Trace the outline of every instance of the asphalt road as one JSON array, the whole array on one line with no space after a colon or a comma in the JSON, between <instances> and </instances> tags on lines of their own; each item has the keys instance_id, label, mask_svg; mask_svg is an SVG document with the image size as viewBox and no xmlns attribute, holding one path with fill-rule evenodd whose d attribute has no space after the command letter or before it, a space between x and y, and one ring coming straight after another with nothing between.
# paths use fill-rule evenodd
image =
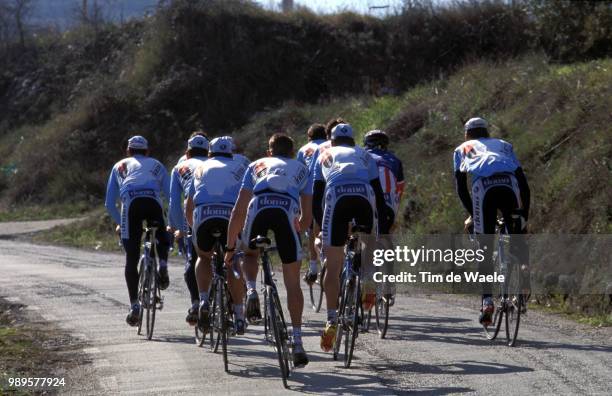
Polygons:
<instances>
[{"instance_id":1,"label":"asphalt road","mask_svg":"<svg viewBox=\"0 0 612 396\"><path fill-rule=\"evenodd\" d=\"M553 316L530 312L521 326L520 341L516 348L509 348L500 343L487 341L475 321L477 300L399 296L393 309L388 339L380 341L373 332L359 336L353 368L345 369L318 348L318 334L323 324L324 314L304 310L304 341L311 360L308 366L293 373L289 391L283 389L273 349L262 342L262 328L253 326L244 337L231 339L229 350L230 374L223 372L221 356L194 346L193 331L184 321L189 298L182 277L182 263L177 259L170 263L171 286L165 293L165 307L158 315L154 339L147 341L126 325L127 295L123 274L123 257L119 255L32 244L5 239L0 241L0 295L21 303L38 312L45 320L57 323L86 345L84 351L93 364L75 371L65 392L76 394L224 394L263 395L301 392L319 394L451 394L462 393L485 394L612 394L612 334L610 329L594 329Z\"/></svg>"}]
</instances>

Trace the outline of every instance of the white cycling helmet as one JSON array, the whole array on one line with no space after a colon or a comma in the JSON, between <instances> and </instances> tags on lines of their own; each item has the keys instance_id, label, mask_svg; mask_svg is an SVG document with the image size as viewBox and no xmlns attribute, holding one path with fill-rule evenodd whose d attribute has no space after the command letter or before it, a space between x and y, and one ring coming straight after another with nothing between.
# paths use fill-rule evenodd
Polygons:
<instances>
[{"instance_id":1,"label":"white cycling helmet","mask_svg":"<svg viewBox=\"0 0 612 396\"><path fill-rule=\"evenodd\" d=\"M487 121L482 118L476 117L470 119L465 123L464 127L464 131L468 131L472 129L483 128L487 130L488 130L488 125Z\"/></svg>"}]
</instances>

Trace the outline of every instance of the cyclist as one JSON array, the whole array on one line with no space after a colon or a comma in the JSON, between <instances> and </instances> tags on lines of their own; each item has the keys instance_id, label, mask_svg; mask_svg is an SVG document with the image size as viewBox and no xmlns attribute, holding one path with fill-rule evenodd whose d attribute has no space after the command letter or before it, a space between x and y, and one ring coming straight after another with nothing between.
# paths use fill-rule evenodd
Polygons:
<instances>
[{"instance_id":1,"label":"cyclist","mask_svg":"<svg viewBox=\"0 0 612 396\"><path fill-rule=\"evenodd\" d=\"M120 232L122 243L126 253L125 277L129 294L131 307L126 319L127 323L131 326L137 326L141 311L141 307L138 301L138 263L140 255L141 238L143 230L142 225L144 220L158 222L158 228L155 237L157 241L157 251L159 255L159 266L160 288L164 291L169 285L167 263L170 240L165 228L164 214L160 194L169 197L169 178L166 168L158 161L148 156L149 152L148 143L144 137L138 135L129 138L127 148L127 158L122 159L113 166L108 180L107 187L105 205L111 217L118 225L116 230ZM121 213L117 210L116 203L121 199Z\"/></svg>"},{"instance_id":2,"label":"cyclist","mask_svg":"<svg viewBox=\"0 0 612 396\"><path fill-rule=\"evenodd\" d=\"M334 127L331 133L331 147L322 153L317 160L314 170L314 191L313 202L314 216L322 231L322 240L327 269L324 280L324 286L327 308L327 321L319 343L324 351L329 351L334 344L337 330L337 309L339 290L339 281L343 258L343 248L348 236L349 225L354 219L357 224L365 227L368 234L374 232L378 222L376 213L385 214L384 198L375 161L366 151L355 145L352 128L349 124L340 123ZM323 196L325 201L323 206Z\"/></svg>"},{"instance_id":3,"label":"cyclist","mask_svg":"<svg viewBox=\"0 0 612 396\"><path fill-rule=\"evenodd\" d=\"M312 155L308 169L310 178L314 186L314 169L320 154L331 147L331 131L337 125L346 123L341 117L337 117L329 120L325 126L325 136L327 140L320 143ZM312 233L314 237L313 244L313 248L317 255L319 247L314 247L319 244L321 240L319 238L321 232L321 228L317 222L313 220L312 229ZM312 282L313 283L317 280L316 275L317 270L316 265L311 263L308 269L308 273L304 276L304 280L308 283ZM323 260L320 256L319 260ZM314 271L315 275L313 275Z\"/></svg>"},{"instance_id":4,"label":"cyclist","mask_svg":"<svg viewBox=\"0 0 612 396\"><path fill-rule=\"evenodd\" d=\"M193 236L198 257L195 268L199 293L198 325L203 332L207 331L209 327L209 290L212 278L211 259L215 241L214 235L216 231L221 233L220 240L222 246L226 246L228 224L232 208L237 198L246 167L241 161L235 161L232 156L232 143L227 137L220 137L211 140L209 150L209 159L199 165L196 169L187 191L188 197L186 207L187 218L194 231ZM245 329L244 314L244 284L230 275L227 279L232 297L234 314L234 325L237 334L244 334Z\"/></svg>"},{"instance_id":5,"label":"cyclist","mask_svg":"<svg viewBox=\"0 0 612 396\"><path fill-rule=\"evenodd\" d=\"M479 272L486 274L493 274L493 264L492 259L493 245L498 209L502 214L511 234L525 233L530 203L530 190L524 173L510 143L503 140L490 137L488 123L483 118L472 118L464 124L465 141L454 150L454 171L457 193L469 216L465 223L466 228L473 229L485 251L485 258L480 265ZM483 284L482 305L479 322L485 326L491 325L494 308L490 284ZM525 247L515 244L510 250L518 250L518 257L524 260ZM472 178L472 197L468 191L467 177L468 172ZM512 214L519 215L519 222L513 221Z\"/></svg>"},{"instance_id":6,"label":"cyclist","mask_svg":"<svg viewBox=\"0 0 612 396\"><path fill-rule=\"evenodd\" d=\"M188 236L190 232L188 224L185 218L183 207L183 199L186 198L186 192L195 170L201 163L207 159L208 151L208 141L202 132L194 132L193 136L188 140L187 149L185 153L185 159L177 164L171 172L169 209L169 224L168 231L173 232L177 239L186 238L186 242L188 251L193 251L191 238ZM191 325L197 324L199 301L199 294L195 274L195 264L197 257L194 251L185 269L184 278L190 294L191 301L191 305L187 312L186 322Z\"/></svg>"},{"instance_id":7,"label":"cyclist","mask_svg":"<svg viewBox=\"0 0 612 396\"><path fill-rule=\"evenodd\" d=\"M381 242L385 244L385 248L392 248L392 243L389 234L391 234L393 226L397 217L405 183L403 171L403 166L401 160L388 150L389 138L385 131L379 130L371 130L364 136L364 146L366 150L374 159L378 168L379 177L384 196L385 203L387 207L386 214L390 217L380 223L385 225L378 230L382 238ZM393 305L394 299L394 284L391 283L389 293L389 305ZM392 263L386 267L386 273L393 273ZM367 306L364 308L371 308Z\"/></svg>"},{"instance_id":8,"label":"cyclist","mask_svg":"<svg viewBox=\"0 0 612 396\"><path fill-rule=\"evenodd\" d=\"M292 343L293 361L295 367L304 367L308 362L308 358L304 350L301 335L301 318L303 310L303 296L300 284L300 270L302 255L299 231L309 226L312 220L311 210L312 204L312 188L308 175L308 169L301 163L291 158L294 151L293 140L285 134L276 133L269 139L268 156L251 163L244 177L237 202L233 210L228 231L228 247L226 255L226 262L230 262L242 229L242 237L245 244L259 235L266 235L269 230L273 231L283 268L282 272L287 293L288 307L290 313L293 333ZM250 250L246 246L245 267L257 267L258 250ZM246 279L251 282L255 279Z\"/></svg>"},{"instance_id":9,"label":"cyclist","mask_svg":"<svg viewBox=\"0 0 612 396\"><path fill-rule=\"evenodd\" d=\"M309 128L307 132L308 143L301 147L298 152L296 159L310 169L310 165L319 145L327 140L326 130L324 124L312 124ZM310 284L314 283L317 279L318 268L317 261L317 251L315 248L315 235L311 225L308 241L308 246L310 255L309 268L308 272L304 276L305 281Z\"/></svg>"}]
</instances>

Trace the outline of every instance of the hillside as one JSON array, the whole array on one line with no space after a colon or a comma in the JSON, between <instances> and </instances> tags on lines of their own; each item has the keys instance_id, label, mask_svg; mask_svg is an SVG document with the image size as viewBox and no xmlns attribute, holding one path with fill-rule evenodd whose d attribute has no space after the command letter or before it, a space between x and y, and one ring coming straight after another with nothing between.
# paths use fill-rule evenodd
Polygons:
<instances>
[{"instance_id":1,"label":"hillside","mask_svg":"<svg viewBox=\"0 0 612 396\"><path fill-rule=\"evenodd\" d=\"M232 133L246 124L255 115L293 102L298 107L342 101L346 98L399 94L424 81L446 78L464 65L482 59L500 63L534 50L546 53L546 62L567 62L603 56L611 51L610 8L595 2L577 6L570 3L552 9L537 2L458 2L434 7L428 2L410 2L404 12L382 20L349 13L321 16L305 11L283 14L266 11L249 1L175 0L149 18L120 25L79 26L66 33L28 37L25 47L11 43L0 48L0 206L6 211L17 203L50 205L87 202L95 206L101 202L108 169L122 153L128 135L138 132L148 136L156 156L170 165L183 148L183 140L194 129L203 128L213 135ZM420 103L415 117L435 117L436 110ZM455 117L466 117L473 107L453 111ZM246 151L253 152L250 141L243 140ZM258 135L268 135L274 131L258 130Z\"/></svg>"},{"instance_id":2,"label":"hillside","mask_svg":"<svg viewBox=\"0 0 612 396\"><path fill-rule=\"evenodd\" d=\"M452 172L452 151L463 139L461 118L471 115L485 116L492 124L494 136L501 137L513 143L530 183L532 194L532 211L530 226L532 233L612 233L612 189L609 182L612 169L612 120L609 110L612 106L612 59L562 66L549 66L540 55L532 55L501 64L480 62L464 67L451 77L419 85L398 96L358 97L332 100L316 105L287 104L279 108L258 114L235 133L250 158L264 155L267 141L265 136L277 131L289 132L300 144L305 142L305 131L312 122L324 122L332 117L342 116L354 126L360 140L364 133L375 128L384 128L392 137L391 149L403 160L408 186L402 208L401 226L407 231L419 233L448 233L461 232L465 214L455 193ZM108 216L100 206L95 215L77 227L59 228L40 240L72 244L89 248L96 246L107 249L116 249L117 245Z\"/></svg>"}]
</instances>

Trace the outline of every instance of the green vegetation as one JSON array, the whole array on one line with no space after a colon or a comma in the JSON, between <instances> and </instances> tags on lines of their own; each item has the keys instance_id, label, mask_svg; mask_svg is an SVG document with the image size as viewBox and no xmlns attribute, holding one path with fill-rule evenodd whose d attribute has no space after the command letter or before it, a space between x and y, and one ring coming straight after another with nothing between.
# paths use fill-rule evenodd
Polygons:
<instances>
[{"instance_id":1,"label":"green vegetation","mask_svg":"<svg viewBox=\"0 0 612 396\"><path fill-rule=\"evenodd\" d=\"M287 131L303 143L306 129L311 122L324 122L333 116L342 116L354 125L360 139L364 133L373 128L383 128L390 132L393 150L404 161L408 185L403 211L403 226L415 233L448 233L461 231L465 214L455 194L452 173L452 151L463 140L462 121L477 114L486 118L493 124L493 135L512 142L529 179L532 189L533 210L530 222L532 232L608 233L612 231L611 213L612 189L601 187L609 185L612 153L611 130L608 108L612 108L612 59L562 66L548 65L542 56L533 55L501 64L484 61L463 68L449 78L422 84L399 96L338 100L311 106L286 105L281 109L259 114L249 124L238 131L237 135L251 142L249 155L263 154L266 139L255 139L258 131Z\"/></svg>"},{"instance_id":2,"label":"green vegetation","mask_svg":"<svg viewBox=\"0 0 612 396\"><path fill-rule=\"evenodd\" d=\"M98 208L84 220L73 223L69 225L55 227L47 231L35 234L32 238L35 242L48 243L62 245L66 245L81 248L108 251L121 251L119 244L119 238L114 232L114 227L108 215L103 208Z\"/></svg>"},{"instance_id":3,"label":"green vegetation","mask_svg":"<svg viewBox=\"0 0 612 396\"><path fill-rule=\"evenodd\" d=\"M69 369L86 362L77 350L82 347L63 332L51 325L40 321L32 322L21 305L12 304L0 298L0 362L0 395L20 395L37 394L41 392L42 387L36 391L32 388L15 388L9 387L8 378L47 377L63 377ZM72 385L67 377L67 384ZM47 388L43 393L49 393Z\"/></svg>"},{"instance_id":4,"label":"green vegetation","mask_svg":"<svg viewBox=\"0 0 612 396\"><path fill-rule=\"evenodd\" d=\"M87 214L92 208L92 204L84 202L74 202L76 203L60 204L36 205L14 205L4 209L0 209L0 222L9 221L40 220L46 220L63 218L78 217Z\"/></svg>"},{"instance_id":5,"label":"green vegetation","mask_svg":"<svg viewBox=\"0 0 612 396\"><path fill-rule=\"evenodd\" d=\"M409 1L402 13L383 19L347 13L319 16L306 10L285 14L267 11L248 1L230 0L175 0L160 8L152 17L122 25L80 26L65 34L42 34L28 38L25 44L0 45L0 201L6 205L78 202L100 202L109 167L121 156L127 136L137 131L149 137L155 156L171 165L185 145L183 139L195 128L204 128L214 135L231 133L244 126L255 114L293 102L297 108L353 97L367 97L402 92L431 78L440 78L479 58L498 63L532 50L543 50L552 61L572 61L604 56L610 52L610 8L595 2L577 4L566 2L554 7L536 0L509 3L500 1L452 2L435 6L429 1ZM425 112L431 127L438 110L413 101L411 122L419 123ZM246 150L253 152L250 137L242 139ZM486 103L496 91L478 97ZM372 112L372 121L389 116ZM453 109L453 116L465 116L462 109ZM268 130L255 131L259 141Z\"/></svg>"}]
</instances>

